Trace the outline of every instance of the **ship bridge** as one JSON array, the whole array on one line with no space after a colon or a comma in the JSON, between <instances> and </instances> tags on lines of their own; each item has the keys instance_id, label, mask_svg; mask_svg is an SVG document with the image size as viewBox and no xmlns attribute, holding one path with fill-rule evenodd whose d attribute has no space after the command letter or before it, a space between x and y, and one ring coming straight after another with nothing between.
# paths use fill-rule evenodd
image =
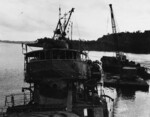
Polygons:
<instances>
[{"instance_id":1,"label":"ship bridge","mask_svg":"<svg viewBox=\"0 0 150 117\"><path fill-rule=\"evenodd\" d=\"M67 79L73 78L86 79L88 76L88 66L86 62L86 57L87 59L86 53L83 53L83 52L71 49L52 49L48 50L38 50L29 52L25 54L25 81L28 82L39 82L56 78Z\"/></svg>"}]
</instances>

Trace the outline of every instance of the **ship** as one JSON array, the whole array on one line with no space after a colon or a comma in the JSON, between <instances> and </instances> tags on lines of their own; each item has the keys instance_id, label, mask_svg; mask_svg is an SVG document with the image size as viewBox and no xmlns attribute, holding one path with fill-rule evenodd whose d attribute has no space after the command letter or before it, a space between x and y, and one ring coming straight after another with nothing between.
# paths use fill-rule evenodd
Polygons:
<instances>
[{"instance_id":1,"label":"ship","mask_svg":"<svg viewBox=\"0 0 150 117\"><path fill-rule=\"evenodd\" d=\"M145 80L150 79L150 74L148 72L148 68L147 68L143 66L139 63L137 63L133 61L128 60L126 56L123 52L119 51L118 39L119 39L118 35L117 34L116 24L113 11L112 4L109 4L110 7L111 17L112 28L113 38L115 42L116 46L115 45L116 51L116 56L103 56L101 59L102 63L102 67L105 72L108 73L117 74L121 74L121 71L122 73L124 67L133 67L137 69L137 75L143 79Z\"/></svg>"},{"instance_id":2,"label":"ship","mask_svg":"<svg viewBox=\"0 0 150 117\"><path fill-rule=\"evenodd\" d=\"M113 37L116 42L116 56L103 56L101 59L102 63L102 67L105 73L104 84L105 86L109 87L122 88L126 88L138 90L147 91L149 90L149 86L147 82L145 80L150 78L150 74L148 73L146 68L141 66L139 63L135 63L134 61L129 61L124 53L119 51L118 44L118 39L116 27L113 11L112 4L109 4L111 13L111 17L112 27Z\"/></svg>"},{"instance_id":3,"label":"ship","mask_svg":"<svg viewBox=\"0 0 150 117\"><path fill-rule=\"evenodd\" d=\"M110 115L107 103L107 97L112 104L114 100L109 96L104 93L103 87L102 74L100 65L99 61L93 61L88 59L87 53L81 50L76 50L72 49L71 41L67 36L67 32L66 30L70 21L74 9L73 7L70 11L63 16L59 15L59 19L55 30L52 38L43 38L39 39L32 43L28 43L22 44L24 55L24 81L29 84L29 87L22 87L22 94L11 94L6 97L5 102L5 106L1 112L1 116L6 117L110 117ZM61 10L59 8L59 13Z\"/></svg>"}]
</instances>

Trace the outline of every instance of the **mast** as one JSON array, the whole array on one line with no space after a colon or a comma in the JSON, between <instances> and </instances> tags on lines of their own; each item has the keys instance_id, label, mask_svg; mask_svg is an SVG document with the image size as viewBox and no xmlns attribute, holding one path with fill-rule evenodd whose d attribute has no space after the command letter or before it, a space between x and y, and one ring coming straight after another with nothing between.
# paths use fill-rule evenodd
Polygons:
<instances>
[{"instance_id":1,"label":"mast","mask_svg":"<svg viewBox=\"0 0 150 117\"><path fill-rule=\"evenodd\" d=\"M111 14L111 18L112 28L113 37L116 43L116 57L120 56L119 55L119 50L118 43L118 39L116 33L117 33L115 20L113 11L112 4L109 4ZM115 38L116 38L116 39L115 40Z\"/></svg>"}]
</instances>

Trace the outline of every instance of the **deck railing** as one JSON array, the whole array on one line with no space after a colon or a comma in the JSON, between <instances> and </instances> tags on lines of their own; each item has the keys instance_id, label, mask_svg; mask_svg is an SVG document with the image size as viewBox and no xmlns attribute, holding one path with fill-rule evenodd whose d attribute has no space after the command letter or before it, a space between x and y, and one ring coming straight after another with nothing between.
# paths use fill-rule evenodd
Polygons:
<instances>
[{"instance_id":1,"label":"deck railing","mask_svg":"<svg viewBox=\"0 0 150 117\"><path fill-rule=\"evenodd\" d=\"M31 100L30 97L30 93L18 93L20 94L15 94L7 95L5 98L5 105L2 107L0 107L0 117L7 117L5 116L6 114L7 108L10 107L22 105L27 105L30 101Z\"/></svg>"},{"instance_id":2,"label":"deck railing","mask_svg":"<svg viewBox=\"0 0 150 117\"><path fill-rule=\"evenodd\" d=\"M19 94L15 94L7 95L5 98L5 107L11 107L20 105L24 105L28 104L31 99L30 98L30 94L28 93L21 93Z\"/></svg>"},{"instance_id":3,"label":"deck railing","mask_svg":"<svg viewBox=\"0 0 150 117\"><path fill-rule=\"evenodd\" d=\"M6 114L7 107L0 107L0 117L7 117L5 116Z\"/></svg>"}]
</instances>

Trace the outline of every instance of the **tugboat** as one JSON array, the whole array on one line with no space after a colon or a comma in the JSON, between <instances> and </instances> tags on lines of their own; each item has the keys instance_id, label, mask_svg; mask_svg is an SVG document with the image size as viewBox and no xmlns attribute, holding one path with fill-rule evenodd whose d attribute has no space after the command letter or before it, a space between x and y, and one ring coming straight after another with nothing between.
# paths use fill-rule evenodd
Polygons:
<instances>
[{"instance_id":1,"label":"tugboat","mask_svg":"<svg viewBox=\"0 0 150 117\"><path fill-rule=\"evenodd\" d=\"M121 73L123 68L126 67L135 67L137 70L137 75L141 77L146 80L149 79L150 79L150 75L147 70L148 69L142 66L138 63L136 63L133 61L129 61L125 55L124 53L119 51L118 40L118 38L117 33L115 20L113 11L112 4L110 4L111 18L112 27L113 37L115 41L116 45L116 56L103 56L101 59L102 63L102 67L105 73L106 72L115 74L119 74Z\"/></svg>"},{"instance_id":2,"label":"tugboat","mask_svg":"<svg viewBox=\"0 0 150 117\"><path fill-rule=\"evenodd\" d=\"M104 94L102 81L101 75L101 71L99 62L94 62L87 59L87 54L80 50L75 50L71 48L71 41L66 37L67 33L66 29L69 23L71 16L74 11L73 7L68 13L63 16L65 17L60 17L55 31L54 30L54 35L52 39L48 38L39 39L33 43L23 44L23 51L25 48L24 57L24 62L25 82L29 84L29 87L22 88L23 95L12 95L6 96L5 107L6 107L5 112L1 113L3 117L109 117L109 111L107 107L107 103L106 98L113 100L112 98ZM32 47L37 49L30 51L27 50ZM23 96L21 101L19 99ZM62 24L62 20L64 21Z\"/></svg>"}]
</instances>

